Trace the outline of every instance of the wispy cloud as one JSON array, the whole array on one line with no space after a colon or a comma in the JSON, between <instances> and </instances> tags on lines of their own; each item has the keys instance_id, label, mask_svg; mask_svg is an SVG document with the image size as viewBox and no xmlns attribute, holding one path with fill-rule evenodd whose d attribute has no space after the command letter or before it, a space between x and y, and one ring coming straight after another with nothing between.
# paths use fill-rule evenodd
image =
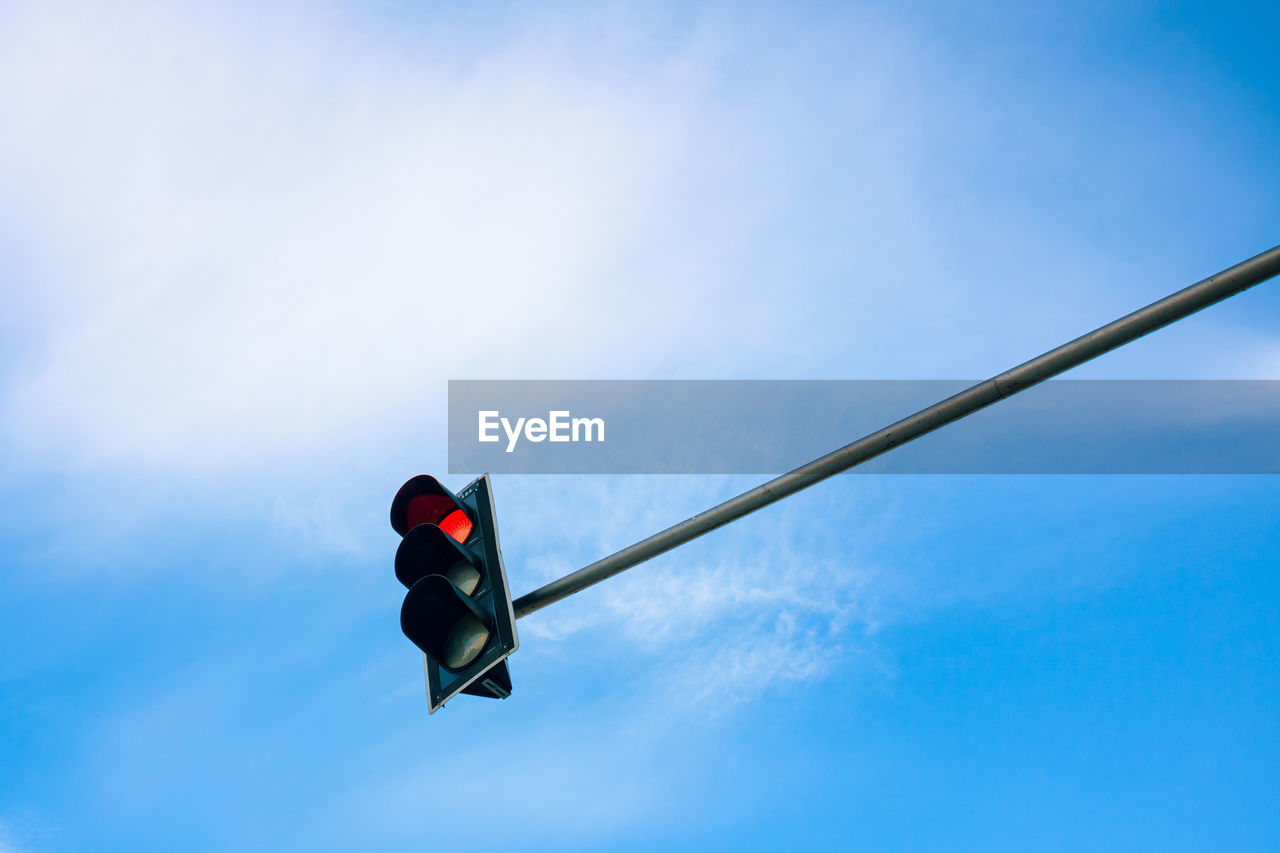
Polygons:
<instances>
[{"instance_id":1,"label":"wispy cloud","mask_svg":"<svg viewBox=\"0 0 1280 853\"><path fill-rule=\"evenodd\" d=\"M784 683L819 678L837 661L848 661L866 652L880 621L878 567L855 546L862 524L870 529L879 510L840 534L850 544L843 557L816 558L799 545L840 526L827 517L817 519L813 499L800 506L779 506L763 512L751 523L712 534L714 547L705 541L638 567L519 622L520 635L544 652L582 637L623 643L646 664L644 695L662 708L677 706L697 715L720 712ZM567 488L531 512L521 477L506 508L517 529L503 532L509 572L517 584L538 583L579 567L569 562L577 556L584 563L711 505L748 478L733 478L676 491L669 487L683 478L637 478L608 490L589 478L573 478L583 489ZM573 517L592 517L591 529L574 535ZM591 504L609 507L609 513L588 515Z\"/></svg>"},{"instance_id":2,"label":"wispy cloud","mask_svg":"<svg viewBox=\"0 0 1280 853\"><path fill-rule=\"evenodd\" d=\"M676 780L656 767L647 743L613 729L580 724L572 728L556 725L526 733L517 741L502 739L501 744L464 745L424 766L379 780L371 780L331 807L341 817L342 831L351 832L351 821L375 838L414 838L422 836L424 819L441 818L437 837L450 840L484 826L493 835L515 834L547 844L575 844L589 838L605 836L643 820L643 816L668 803ZM501 813L495 813L493 803L502 803Z\"/></svg>"},{"instance_id":3,"label":"wispy cloud","mask_svg":"<svg viewBox=\"0 0 1280 853\"><path fill-rule=\"evenodd\" d=\"M23 853L25 848L21 847L16 840L16 836L8 820L0 819L0 853Z\"/></svg>"}]
</instances>

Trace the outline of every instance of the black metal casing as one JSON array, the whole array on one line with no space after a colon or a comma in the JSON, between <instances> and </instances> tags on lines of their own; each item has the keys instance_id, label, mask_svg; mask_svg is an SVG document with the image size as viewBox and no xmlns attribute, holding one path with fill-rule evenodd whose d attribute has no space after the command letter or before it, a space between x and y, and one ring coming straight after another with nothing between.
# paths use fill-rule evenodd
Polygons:
<instances>
[{"instance_id":1,"label":"black metal casing","mask_svg":"<svg viewBox=\"0 0 1280 853\"><path fill-rule=\"evenodd\" d=\"M470 663L455 672L423 652L430 714L435 712L458 693L505 699L511 692L511 681L505 658L518 648L514 611L500 548L489 475L476 479L455 496L431 477L421 475L408 481L397 494L391 512L393 527L405 537L396 561L396 575L411 591L402 610L402 624L408 637L413 626L426 624L432 614L413 612L413 608L448 599L445 595L415 596L411 589L432 575L436 578L429 584L443 589L445 583L481 615L491 632L483 651ZM448 538L434 530L423 530L412 536L406 528L404 507L413 497L425 493L441 493L456 500L473 524L466 541L454 547L454 541L431 543ZM461 557L481 572L479 582L468 596L444 576L448 563L453 564ZM417 546L416 539L427 543L427 547ZM418 566L405 564L417 560ZM415 633L422 637L421 626Z\"/></svg>"}]
</instances>

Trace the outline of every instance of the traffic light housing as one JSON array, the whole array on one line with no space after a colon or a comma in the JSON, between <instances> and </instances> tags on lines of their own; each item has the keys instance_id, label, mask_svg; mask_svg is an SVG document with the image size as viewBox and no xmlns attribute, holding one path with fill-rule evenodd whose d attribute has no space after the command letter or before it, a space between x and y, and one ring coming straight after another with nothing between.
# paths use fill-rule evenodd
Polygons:
<instances>
[{"instance_id":1,"label":"traffic light housing","mask_svg":"<svg viewBox=\"0 0 1280 853\"><path fill-rule=\"evenodd\" d=\"M398 491L391 505L391 525L403 537L395 557L395 575L408 590L401 609L401 630L423 652L430 714L460 692L499 699L511 694L511 681L505 658L518 648L514 614L500 549L489 477L485 474L455 495L428 474L410 478Z\"/></svg>"}]
</instances>

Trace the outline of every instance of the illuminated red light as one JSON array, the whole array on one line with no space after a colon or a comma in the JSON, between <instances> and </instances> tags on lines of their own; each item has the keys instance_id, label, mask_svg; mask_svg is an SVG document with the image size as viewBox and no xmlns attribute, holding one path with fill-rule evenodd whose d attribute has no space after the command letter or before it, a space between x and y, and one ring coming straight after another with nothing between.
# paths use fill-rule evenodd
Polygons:
<instances>
[{"instance_id":1,"label":"illuminated red light","mask_svg":"<svg viewBox=\"0 0 1280 853\"><path fill-rule=\"evenodd\" d=\"M448 535L460 543L464 543L471 532L473 525L471 520L462 510L456 509L456 504L448 497L437 494L427 494L417 496L410 500L405 510L406 531L422 524L436 524Z\"/></svg>"},{"instance_id":2,"label":"illuminated red light","mask_svg":"<svg viewBox=\"0 0 1280 853\"><path fill-rule=\"evenodd\" d=\"M471 532L473 525L469 517L462 510L455 510L438 522L438 526L448 535L460 543L465 543Z\"/></svg>"}]
</instances>

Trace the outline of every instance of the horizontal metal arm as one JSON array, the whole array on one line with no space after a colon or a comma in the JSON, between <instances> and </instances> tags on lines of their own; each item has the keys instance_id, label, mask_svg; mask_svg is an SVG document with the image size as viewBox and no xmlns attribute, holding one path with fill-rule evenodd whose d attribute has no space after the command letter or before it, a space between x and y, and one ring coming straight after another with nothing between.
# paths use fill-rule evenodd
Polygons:
<instances>
[{"instance_id":1,"label":"horizontal metal arm","mask_svg":"<svg viewBox=\"0 0 1280 853\"><path fill-rule=\"evenodd\" d=\"M1255 256L946 399L882 429L778 477L518 598L513 605L517 619L775 502L1074 367L1264 281L1280 273L1280 245Z\"/></svg>"}]
</instances>

